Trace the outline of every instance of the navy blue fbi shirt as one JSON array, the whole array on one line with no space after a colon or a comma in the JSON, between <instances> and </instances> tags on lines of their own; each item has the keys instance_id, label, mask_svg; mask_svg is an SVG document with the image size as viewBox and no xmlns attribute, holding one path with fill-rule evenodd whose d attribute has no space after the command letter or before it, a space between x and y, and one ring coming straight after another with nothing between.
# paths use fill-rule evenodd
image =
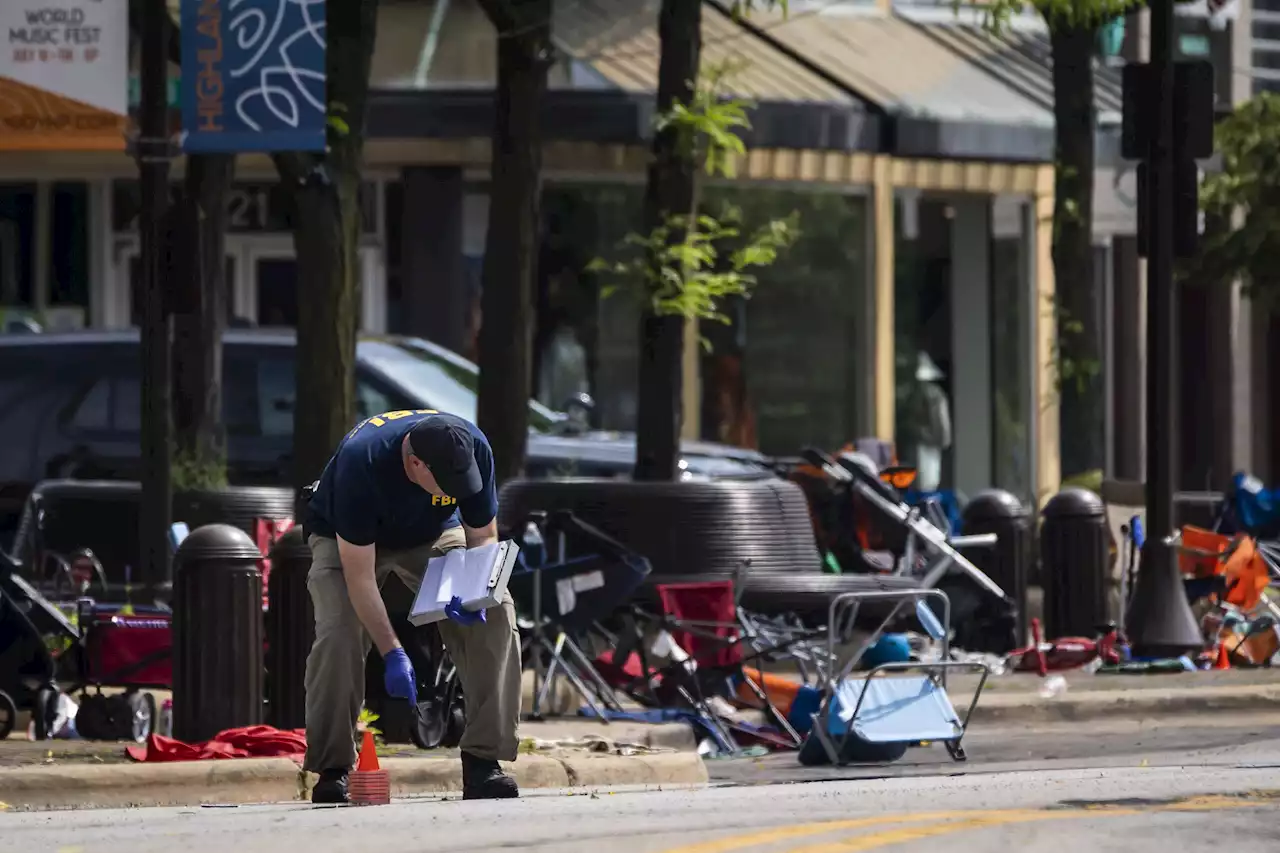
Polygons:
<instances>
[{"instance_id":1,"label":"navy blue fbi shirt","mask_svg":"<svg viewBox=\"0 0 1280 853\"><path fill-rule=\"evenodd\" d=\"M327 537L339 536L354 545L374 545L392 551L432 544L445 531L463 523L472 528L484 528L496 517L497 505L492 451L485 435L473 424L466 422L473 438L475 458L484 485L478 493L462 500L432 495L407 477L402 458L402 444L409 431L421 421L440 416L438 412L426 409L388 412L362 421L344 438L326 466L310 502L309 533Z\"/></svg>"}]
</instances>

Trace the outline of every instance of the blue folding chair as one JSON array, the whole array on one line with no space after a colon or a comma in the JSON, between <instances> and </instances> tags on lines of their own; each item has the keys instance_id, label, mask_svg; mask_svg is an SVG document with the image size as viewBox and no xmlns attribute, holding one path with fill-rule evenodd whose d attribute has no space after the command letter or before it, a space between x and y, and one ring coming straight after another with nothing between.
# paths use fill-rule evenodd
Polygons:
<instances>
[{"instance_id":1,"label":"blue folding chair","mask_svg":"<svg viewBox=\"0 0 1280 853\"><path fill-rule=\"evenodd\" d=\"M799 758L802 764L845 764L858 761L887 762L901 758L912 744L941 742L955 761L967 760L961 743L990 671L983 663L949 661L950 603L945 593L935 589L911 590L848 593L835 598L829 607L828 646L831 655L851 632L861 602L877 599L898 599L898 603L881 624L831 675L826 684L823 699ZM865 675L849 677L866 653L909 603L914 603L916 620L941 647L942 659L934 663L886 663L873 667ZM966 712L962 716L952 703L946 688L947 673L958 670L982 674ZM937 599L943 614L940 619L927 602L931 598Z\"/></svg>"}]
</instances>

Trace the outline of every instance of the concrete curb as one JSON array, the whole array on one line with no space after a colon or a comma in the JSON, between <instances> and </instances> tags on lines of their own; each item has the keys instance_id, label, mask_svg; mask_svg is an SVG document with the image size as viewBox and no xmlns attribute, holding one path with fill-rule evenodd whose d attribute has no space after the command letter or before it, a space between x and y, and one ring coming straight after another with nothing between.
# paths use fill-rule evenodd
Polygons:
<instances>
[{"instance_id":1,"label":"concrete curb","mask_svg":"<svg viewBox=\"0 0 1280 853\"><path fill-rule=\"evenodd\" d=\"M1109 719L1140 720L1232 711L1280 711L1280 684L1239 686L1202 686L1193 690L1152 688L1116 691L1068 691L1054 698L1043 698L1036 694L1002 694L997 692L983 693L973 715L973 723L1014 721L1025 723ZM969 695L957 690L950 697L962 712Z\"/></svg>"},{"instance_id":2,"label":"concrete curb","mask_svg":"<svg viewBox=\"0 0 1280 853\"><path fill-rule=\"evenodd\" d=\"M679 751L697 751L698 741L693 727L685 723L663 723L649 725L640 744L653 749L669 749ZM608 731L604 730L602 734L608 737Z\"/></svg>"},{"instance_id":3,"label":"concrete curb","mask_svg":"<svg viewBox=\"0 0 1280 853\"><path fill-rule=\"evenodd\" d=\"M236 759L220 761L155 764L24 767L0 770L0 807L30 810L241 804L306 800L312 779L288 759ZM598 755L562 757L525 755L506 767L523 789L707 784L709 777L705 766L697 753L685 752L623 757ZM456 759L387 758L380 763L390 776L394 796L444 794L461 792L461 769Z\"/></svg>"},{"instance_id":4,"label":"concrete curb","mask_svg":"<svg viewBox=\"0 0 1280 853\"><path fill-rule=\"evenodd\" d=\"M570 718L562 721L554 720L539 724L540 729L534 730L532 725L522 724L519 734L523 737L532 737L535 741L559 744L571 749L581 745L587 740L597 738L621 745L635 745L657 750L697 751L697 738L692 726L684 722L651 724L620 721L605 723L579 718Z\"/></svg>"},{"instance_id":5,"label":"concrete curb","mask_svg":"<svg viewBox=\"0 0 1280 853\"><path fill-rule=\"evenodd\" d=\"M203 762L178 762L161 764L32 766L0 770L0 799L10 807L36 810L92 807L173 806L298 800L306 789L305 776L294 762L287 759L235 759Z\"/></svg>"}]
</instances>

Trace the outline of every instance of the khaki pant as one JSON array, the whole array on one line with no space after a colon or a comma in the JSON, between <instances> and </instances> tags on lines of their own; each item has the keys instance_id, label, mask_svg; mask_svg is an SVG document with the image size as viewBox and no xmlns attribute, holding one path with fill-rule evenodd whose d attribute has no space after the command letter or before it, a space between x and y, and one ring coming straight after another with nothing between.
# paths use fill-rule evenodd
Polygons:
<instances>
[{"instance_id":1,"label":"khaki pant","mask_svg":"<svg viewBox=\"0 0 1280 853\"><path fill-rule=\"evenodd\" d=\"M354 733L364 698L365 662L371 643L349 599L335 539L310 535L312 562L307 581L313 604L316 632L305 673L307 750L304 767L311 771L352 767L356 757ZM501 606L488 609L486 622L463 626L448 620L437 623L444 643L456 665L466 700L466 727L460 749L480 758L515 761L518 747L517 729L521 702L520 640L512 601L508 593ZM432 545L409 550L377 552L376 575L380 588L392 571L416 594L428 559L466 545L462 528L449 529Z\"/></svg>"}]
</instances>

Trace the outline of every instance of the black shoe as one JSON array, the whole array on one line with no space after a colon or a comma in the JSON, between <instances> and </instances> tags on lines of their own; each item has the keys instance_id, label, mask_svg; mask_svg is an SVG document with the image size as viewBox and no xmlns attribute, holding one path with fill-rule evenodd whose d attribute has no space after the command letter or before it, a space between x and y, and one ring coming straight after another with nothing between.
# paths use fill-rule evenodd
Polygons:
<instances>
[{"instance_id":1,"label":"black shoe","mask_svg":"<svg viewBox=\"0 0 1280 853\"><path fill-rule=\"evenodd\" d=\"M461 756L463 775L463 800L516 798L520 795L516 781L505 774L496 760L487 760L462 752Z\"/></svg>"},{"instance_id":2,"label":"black shoe","mask_svg":"<svg viewBox=\"0 0 1280 853\"><path fill-rule=\"evenodd\" d=\"M321 771L320 777L312 791L311 800L312 804L348 804L348 769L330 769Z\"/></svg>"}]
</instances>

